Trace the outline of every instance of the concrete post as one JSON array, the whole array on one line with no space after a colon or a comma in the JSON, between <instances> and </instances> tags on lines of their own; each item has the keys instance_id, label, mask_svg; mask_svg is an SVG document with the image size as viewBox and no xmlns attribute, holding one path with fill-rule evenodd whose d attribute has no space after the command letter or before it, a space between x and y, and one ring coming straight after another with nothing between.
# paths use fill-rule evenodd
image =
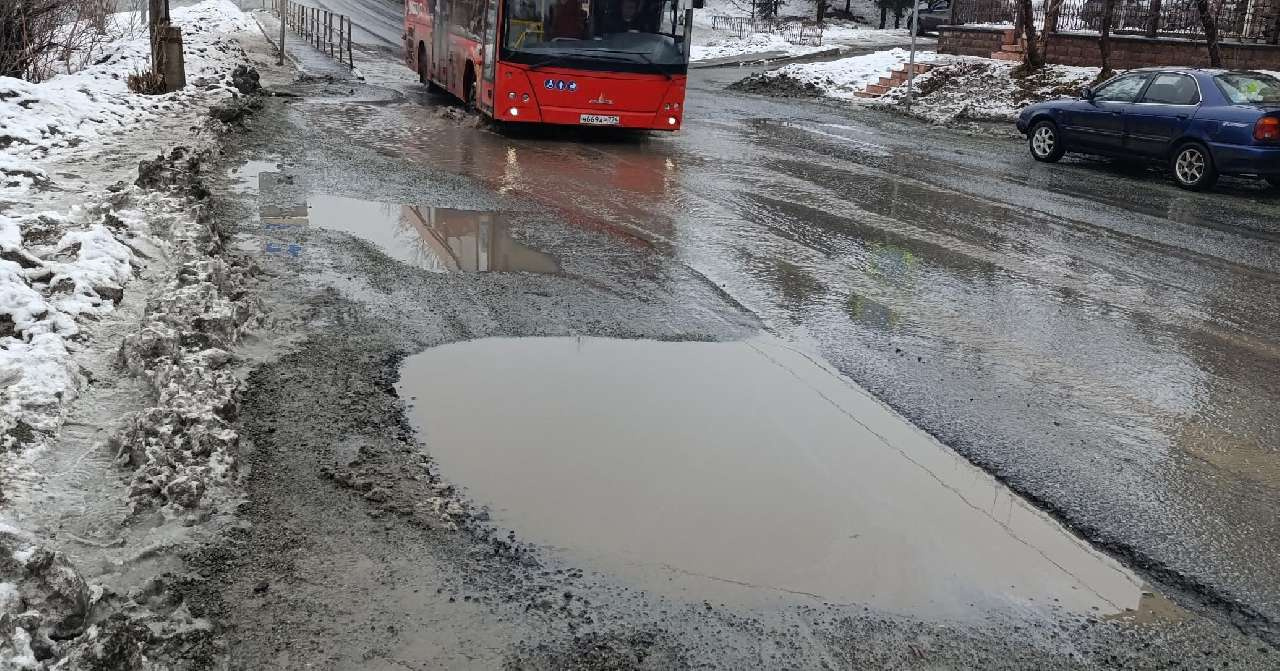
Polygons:
<instances>
[{"instance_id":1,"label":"concrete post","mask_svg":"<svg viewBox=\"0 0 1280 671\"><path fill-rule=\"evenodd\" d=\"M164 78L166 93L179 90L186 86L185 67L181 29L175 26L168 25L163 28L163 39L162 50L164 55L162 73Z\"/></svg>"}]
</instances>

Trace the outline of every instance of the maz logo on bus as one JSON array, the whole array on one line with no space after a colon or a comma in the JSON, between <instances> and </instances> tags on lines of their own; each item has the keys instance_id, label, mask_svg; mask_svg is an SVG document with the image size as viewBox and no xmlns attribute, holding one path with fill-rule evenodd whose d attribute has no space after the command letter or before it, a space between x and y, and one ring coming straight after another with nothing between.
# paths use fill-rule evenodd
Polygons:
<instances>
[{"instance_id":1,"label":"maz logo on bus","mask_svg":"<svg viewBox=\"0 0 1280 671\"><path fill-rule=\"evenodd\" d=\"M544 81L544 87L548 90L557 90L564 91L566 90L571 92L576 91L578 87L577 82L570 80L560 80L548 79Z\"/></svg>"}]
</instances>

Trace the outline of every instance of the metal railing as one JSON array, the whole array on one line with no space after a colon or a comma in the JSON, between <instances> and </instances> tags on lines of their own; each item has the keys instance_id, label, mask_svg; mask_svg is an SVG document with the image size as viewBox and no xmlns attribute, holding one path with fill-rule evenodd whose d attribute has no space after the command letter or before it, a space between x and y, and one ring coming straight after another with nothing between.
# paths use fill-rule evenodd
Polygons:
<instances>
[{"instance_id":1,"label":"metal railing","mask_svg":"<svg viewBox=\"0 0 1280 671\"><path fill-rule=\"evenodd\" d=\"M1111 33L1156 37L1203 38L1203 26L1194 0L1116 0L1111 25ZM1280 0L1222 0L1209 3L1214 8L1220 41L1280 44ZM1017 21L1017 0L956 0L954 8L954 22L958 24L1011 24ZM1064 0L1056 26L1059 32L1101 31L1104 0ZM1045 3L1034 3L1036 27L1043 31Z\"/></svg>"},{"instance_id":2,"label":"metal railing","mask_svg":"<svg viewBox=\"0 0 1280 671\"><path fill-rule=\"evenodd\" d=\"M290 30L304 39L313 47L351 68L354 68L352 41L352 22L347 16L321 8L308 6L288 0L270 0L272 13L281 18L282 7L284 12L282 20Z\"/></svg>"},{"instance_id":3,"label":"metal railing","mask_svg":"<svg viewBox=\"0 0 1280 671\"><path fill-rule=\"evenodd\" d=\"M803 23L799 21L786 21L773 18L755 19L747 17L712 16L712 29L726 29L732 31L740 38L745 38L754 33L772 33L781 35L790 44L820 46L823 42L823 31L821 26Z\"/></svg>"}]
</instances>

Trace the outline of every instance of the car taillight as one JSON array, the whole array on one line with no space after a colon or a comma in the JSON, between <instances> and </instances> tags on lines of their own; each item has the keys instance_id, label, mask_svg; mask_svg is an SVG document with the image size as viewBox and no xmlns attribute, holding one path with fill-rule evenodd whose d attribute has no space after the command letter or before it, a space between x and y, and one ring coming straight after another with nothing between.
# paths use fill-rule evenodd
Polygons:
<instances>
[{"instance_id":1,"label":"car taillight","mask_svg":"<svg viewBox=\"0 0 1280 671\"><path fill-rule=\"evenodd\" d=\"M1267 116L1259 119L1255 125L1254 132L1254 139L1260 141L1280 141L1280 117Z\"/></svg>"}]
</instances>

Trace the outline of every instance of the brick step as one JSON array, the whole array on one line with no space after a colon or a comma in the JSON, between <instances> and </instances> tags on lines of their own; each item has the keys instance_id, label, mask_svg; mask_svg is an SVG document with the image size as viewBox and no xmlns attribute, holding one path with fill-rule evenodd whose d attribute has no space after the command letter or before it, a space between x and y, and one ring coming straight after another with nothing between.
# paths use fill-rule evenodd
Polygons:
<instances>
[{"instance_id":1,"label":"brick step","mask_svg":"<svg viewBox=\"0 0 1280 671\"><path fill-rule=\"evenodd\" d=\"M1000 52L996 52L992 54L992 59L1007 61L1021 61L1023 57L1021 53L1007 52L1002 51Z\"/></svg>"},{"instance_id":2,"label":"brick step","mask_svg":"<svg viewBox=\"0 0 1280 671\"><path fill-rule=\"evenodd\" d=\"M1017 30L1013 29L1007 29L1003 31L1003 40L1005 44L1009 44L1016 43L1018 40Z\"/></svg>"},{"instance_id":3,"label":"brick step","mask_svg":"<svg viewBox=\"0 0 1280 671\"><path fill-rule=\"evenodd\" d=\"M873 93L869 93L865 91L854 92L854 96L861 98L878 98L882 96Z\"/></svg>"},{"instance_id":4,"label":"brick step","mask_svg":"<svg viewBox=\"0 0 1280 671\"><path fill-rule=\"evenodd\" d=\"M927 72L932 69L933 65L925 63L916 63L914 66L915 73L918 75ZM908 70L908 64L903 64L901 68L895 68L892 73L901 73L906 74Z\"/></svg>"},{"instance_id":5,"label":"brick step","mask_svg":"<svg viewBox=\"0 0 1280 671\"><path fill-rule=\"evenodd\" d=\"M893 87L897 85L901 82L896 76L884 77L880 77L877 85L885 87Z\"/></svg>"},{"instance_id":6,"label":"brick step","mask_svg":"<svg viewBox=\"0 0 1280 671\"><path fill-rule=\"evenodd\" d=\"M893 87L877 84L868 84L864 91L875 96L879 96L888 92Z\"/></svg>"},{"instance_id":7,"label":"brick step","mask_svg":"<svg viewBox=\"0 0 1280 671\"><path fill-rule=\"evenodd\" d=\"M1020 44L1006 44L1002 45L1001 50L1005 52L1018 53L1022 53L1026 50L1023 45L1019 43Z\"/></svg>"}]
</instances>

